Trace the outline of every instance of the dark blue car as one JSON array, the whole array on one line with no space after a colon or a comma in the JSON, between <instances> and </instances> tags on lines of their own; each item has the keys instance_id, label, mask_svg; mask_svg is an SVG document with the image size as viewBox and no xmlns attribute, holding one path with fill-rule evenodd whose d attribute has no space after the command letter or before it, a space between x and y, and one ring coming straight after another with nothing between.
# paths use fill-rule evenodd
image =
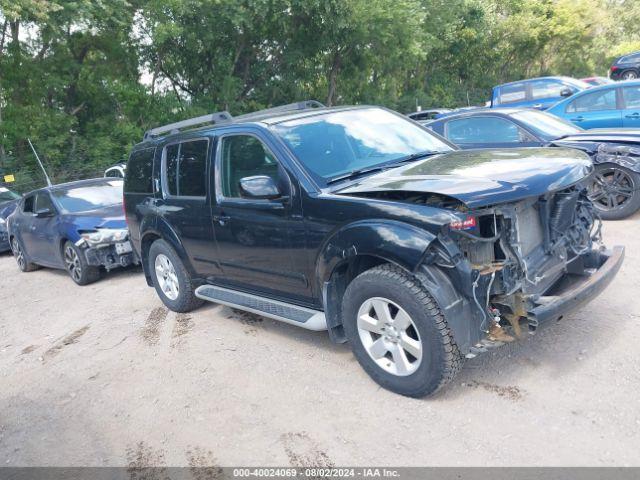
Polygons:
<instances>
[{"instance_id":1,"label":"dark blue car","mask_svg":"<svg viewBox=\"0 0 640 480\"><path fill-rule=\"evenodd\" d=\"M610 129L584 130L551 114L532 109L486 109L451 115L425 124L435 132L443 136L463 149L497 148L544 147L568 147L581 150L588 154L595 165L595 174L590 185L590 197L603 219L610 220L625 218L640 209L640 129Z\"/></svg>"},{"instance_id":2,"label":"dark blue car","mask_svg":"<svg viewBox=\"0 0 640 480\"><path fill-rule=\"evenodd\" d=\"M568 77L538 77L499 85L494 87L492 92L491 107L528 107L544 110L557 102L578 92L590 88L589 84L580 80Z\"/></svg>"},{"instance_id":3,"label":"dark blue car","mask_svg":"<svg viewBox=\"0 0 640 480\"><path fill-rule=\"evenodd\" d=\"M6 224L7 217L12 213L19 198L20 200L20 195L4 187L0 187L0 252L4 252L10 249Z\"/></svg>"},{"instance_id":4,"label":"dark blue car","mask_svg":"<svg viewBox=\"0 0 640 480\"><path fill-rule=\"evenodd\" d=\"M98 280L102 266L107 270L137 263L137 259L132 252L123 210L122 197L123 181L114 179L103 178L67 183L41 189L26 194L19 202L16 209L8 218L8 232L12 250L21 271L26 272L42 266L67 270L74 281L81 286Z\"/></svg>"}]
</instances>

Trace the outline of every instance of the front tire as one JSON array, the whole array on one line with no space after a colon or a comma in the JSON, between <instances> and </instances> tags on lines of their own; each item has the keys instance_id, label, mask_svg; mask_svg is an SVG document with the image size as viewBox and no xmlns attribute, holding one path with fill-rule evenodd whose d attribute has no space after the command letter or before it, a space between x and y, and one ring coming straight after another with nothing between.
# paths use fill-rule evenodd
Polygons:
<instances>
[{"instance_id":1,"label":"front tire","mask_svg":"<svg viewBox=\"0 0 640 480\"><path fill-rule=\"evenodd\" d=\"M78 285L83 286L87 285L96 281L100 278L100 271L98 267L89 265L83 252L71 242L67 240L63 247L63 257L65 268L74 282Z\"/></svg>"},{"instance_id":2,"label":"front tire","mask_svg":"<svg viewBox=\"0 0 640 480\"><path fill-rule=\"evenodd\" d=\"M12 252L19 268L23 272L30 272L38 269L40 267L35 264L28 261L23 245L17 237L13 237L10 244Z\"/></svg>"},{"instance_id":3,"label":"front tire","mask_svg":"<svg viewBox=\"0 0 640 480\"><path fill-rule=\"evenodd\" d=\"M594 181L589 188L589 197L603 220L616 220L626 218L640 209L640 174L618 165L609 163L595 165Z\"/></svg>"},{"instance_id":4,"label":"front tire","mask_svg":"<svg viewBox=\"0 0 640 480\"><path fill-rule=\"evenodd\" d=\"M164 304L172 311L182 313L189 312L202 305L204 301L196 297L194 293L195 289L189 273L180 258L171 246L163 240L157 240L150 247L148 258L148 267L151 274L154 286L158 295Z\"/></svg>"},{"instance_id":5,"label":"front tire","mask_svg":"<svg viewBox=\"0 0 640 480\"><path fill-rule=\"evenodd\" d=\"M417 279L398 267L387 264L367 270L354 279L348 286L344 294L342 306L344 330L357 360L370 377L384 388L405 396L420 397L433 394L453 379L462 366L463 360L442 313L432 296Z\"/></svg>"}]
</instances>

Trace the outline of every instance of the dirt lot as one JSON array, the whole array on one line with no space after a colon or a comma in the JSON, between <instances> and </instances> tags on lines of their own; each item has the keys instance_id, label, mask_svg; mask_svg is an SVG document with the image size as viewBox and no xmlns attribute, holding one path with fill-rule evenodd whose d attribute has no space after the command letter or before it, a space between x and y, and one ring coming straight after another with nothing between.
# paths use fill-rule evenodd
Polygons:
<instances>
[{"instance_id":1,"label":"dirt lot","mask_svg":"<svg viewBox=\"0 0 640 480\"><path fill-rule=\"evenodd\" d=\"M95 285L77 288L65 273L45 269L26 274L19 273L11 255L0 255L0 462L5 465L124 465L129 463L167 465L455 465L640 465L640 328L640 214L626 221L605 224L605 240L627 246L627 259L613 285L594 302L529 339L467 362L463 371L445 391L430 400L407 399L379 389L358 366L347 346L331 345L325 333L315 333L211 304L187 316L167 312L137 270L114 273Z\"/></svg>"}]
</instances>

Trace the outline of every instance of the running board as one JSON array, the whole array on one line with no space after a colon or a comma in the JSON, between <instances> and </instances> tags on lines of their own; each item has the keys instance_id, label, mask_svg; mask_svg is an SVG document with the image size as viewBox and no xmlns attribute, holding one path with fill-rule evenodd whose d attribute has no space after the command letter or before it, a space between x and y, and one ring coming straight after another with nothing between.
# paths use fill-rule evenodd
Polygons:
<instances>
[{"instance_id":1,"label":"running board","mask_svg":"<svg viewBox=\"0 0 640 480\"><path fill-rule=\"evenodd\" d=\"M324 312L270 299L263 297L234 290L211 285L202 285L196 289L195 294L198 298L208 301L221 304L267 317L304 328L309 330L318 331L327 330L326 319Z\"/></svg>"}]
</instances>

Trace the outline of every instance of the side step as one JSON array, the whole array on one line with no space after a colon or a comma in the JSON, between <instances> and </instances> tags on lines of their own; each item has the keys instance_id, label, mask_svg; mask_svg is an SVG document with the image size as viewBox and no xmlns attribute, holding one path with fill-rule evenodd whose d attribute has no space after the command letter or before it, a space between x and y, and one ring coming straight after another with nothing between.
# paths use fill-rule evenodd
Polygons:
<instances>
[{"instance_id":1,"label":"side step","mask_svg":"<svg viewBox=\"0 0 640 480\"><path fill-rule=\"evenodd\" d=\"M327 330L326 320L324 312L270 299L263 297L234 290L211 285L202 285L196 289L195 294L198 298L254 313L310 330L317 331Z\"/></svg>"}]
</instances>

